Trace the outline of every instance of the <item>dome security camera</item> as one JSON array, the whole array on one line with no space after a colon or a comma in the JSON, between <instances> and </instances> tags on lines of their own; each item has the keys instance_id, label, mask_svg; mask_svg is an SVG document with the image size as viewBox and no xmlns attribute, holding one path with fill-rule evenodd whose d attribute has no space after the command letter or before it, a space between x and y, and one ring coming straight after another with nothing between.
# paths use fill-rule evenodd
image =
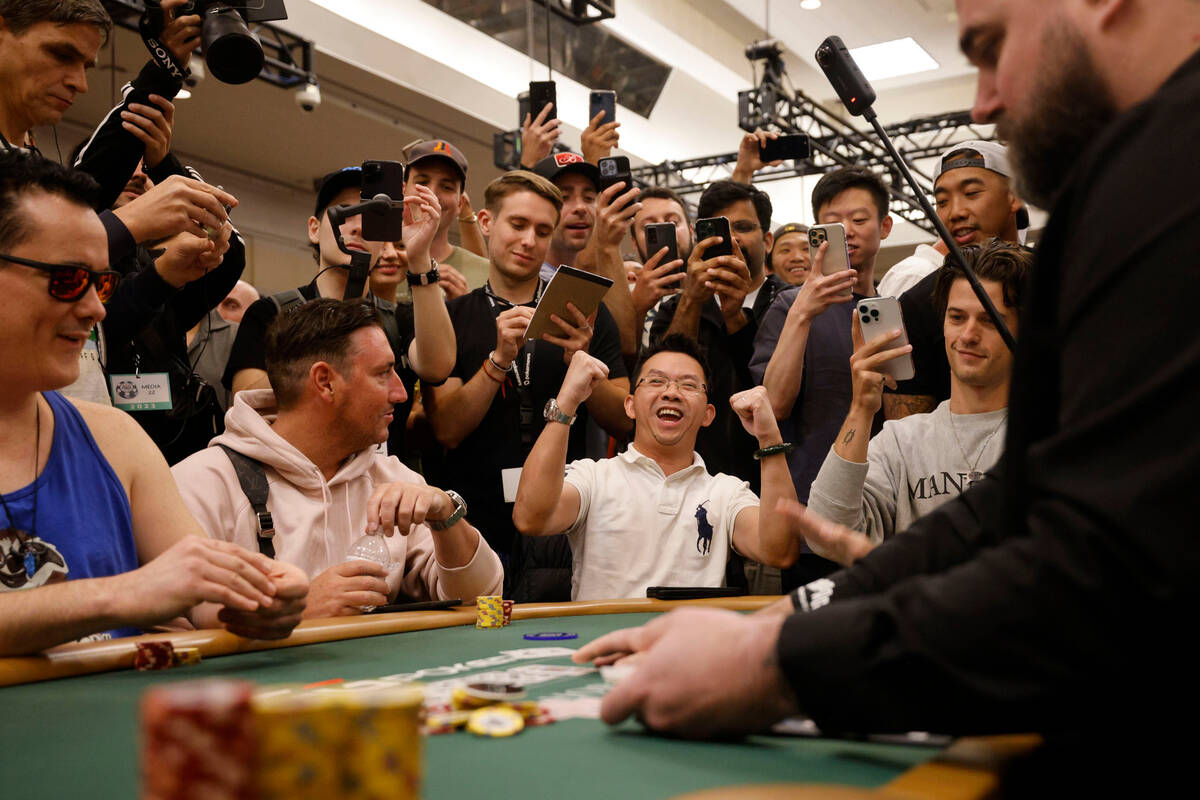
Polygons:
<instances>
[{"instance_id":1,"label":"dome security camera","mask_svg":"<svg viewBox=\"0 0 1200 800\"><path fill-rule=\"evenodd\" d=\"M296 90L294 97L297 106L304 112L311 113L321 105L322 100L319 85L316 81L309 81L303 86Z\"/></svg>"}]
</instances>

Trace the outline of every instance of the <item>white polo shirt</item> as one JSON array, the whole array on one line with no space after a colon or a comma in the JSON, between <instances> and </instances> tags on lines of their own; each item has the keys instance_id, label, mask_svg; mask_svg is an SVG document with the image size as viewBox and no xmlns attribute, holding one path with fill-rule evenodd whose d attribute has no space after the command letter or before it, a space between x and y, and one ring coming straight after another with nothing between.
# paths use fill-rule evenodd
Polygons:
<instances>
[{"instance_id":1,"label":"white polo shirt","mask_svg":"<svg viewBox=\"0 0 1200 800\"><path fill-rule=\"evenodd\" d=\"M737 514L760 503L745 481L723 474L709 475L700 456L694 453L691 465L668 477L653 459L641 454L632 446L613 459L575 461L568 466L565 480L580 493L580 510L574 525L566 531L573 555L572 600L582 600L644 597L647 586L722 586Z\"/></svg>"}]
</instances>

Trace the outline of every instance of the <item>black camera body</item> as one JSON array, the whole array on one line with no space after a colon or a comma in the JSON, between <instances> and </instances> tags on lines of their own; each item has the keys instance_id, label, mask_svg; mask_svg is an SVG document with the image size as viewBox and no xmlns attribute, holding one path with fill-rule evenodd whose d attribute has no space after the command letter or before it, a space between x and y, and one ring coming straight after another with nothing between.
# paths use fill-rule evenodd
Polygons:
<instances>
[{"instance_id":1,"label":"black camera body","mask_svg":"<svg viewBox=\"0 0 1200 800\"><path fill-rule=\"evenodd\" d=\"M265 63L265 56L259 37L248 28L249 23L254 23L287 19L284 0L192 0L175 10L176 16L199 15L202 19L203 52L209 72L220 81L232 84L247 83L259 75ZM150 37L160 35L164 23L160 0L145 0L146 12L141 31L152 51L158 58Z\"/></svg>"}]
</instances>

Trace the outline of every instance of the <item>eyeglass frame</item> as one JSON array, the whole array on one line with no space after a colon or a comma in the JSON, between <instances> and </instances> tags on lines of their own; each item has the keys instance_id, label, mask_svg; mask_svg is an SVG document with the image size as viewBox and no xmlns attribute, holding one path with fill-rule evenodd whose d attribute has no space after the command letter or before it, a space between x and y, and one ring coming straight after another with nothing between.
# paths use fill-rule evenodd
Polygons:
<instances>
[{"instance_id":1,"label":"eyeglass frame","mask_svg":"<svg viewBox=\"0 0 1200 800\"><path fill-rule=\"evenodd\" d=\"M83 288L77 295L69 298L61 297L53 293L48 286L47 290L51 297L57 300L70 303L77 302L84 297L93 286L97 286L98 279L103 276L114 275L114 280L111 293L106 297L101 297L101 302L105 302L112 297L123 276L118 270L92 270L80 265L45 262L0 253L0 260L38 270L52 275L65 270L86 272L88 279ZM99 287L96 294L100 296Z\"/></svg>"},{"instance_id":2,"label":"eyeglass frame","mask_svg":"<svg viewBox=\"0 0 1200 800\"><path fill-rule=\"evenodd\" d=\"M653 378L661 379L667 382L658 390L661 392L674 383L678 391L685 394L707 394L708 388L707 384L703 382L698 383L699 391L693 392L685 388L681 385L681 381L688 379L674 378L659 374L639 378L632 388L634 392L647 381Z\"/></svg>"}]
</instances>

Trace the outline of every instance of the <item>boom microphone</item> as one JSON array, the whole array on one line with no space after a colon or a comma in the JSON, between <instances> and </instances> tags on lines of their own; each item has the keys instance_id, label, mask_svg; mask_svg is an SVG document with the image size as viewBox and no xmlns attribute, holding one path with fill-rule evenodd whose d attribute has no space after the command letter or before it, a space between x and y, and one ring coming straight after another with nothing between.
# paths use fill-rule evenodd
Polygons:
<instances>
[{"instance_id":1,"label":"boom microphone","mask_svg":"<svg viewBox=\"0 0 1200 800\"><path fill-rule=\"evenodd\" d=\"M890 138L871 107L876 99L876 93L860 70L840 37L828 36L817 49L814 57L851 115L862 116L869 121L920 203L923 212L933 225L948 248L950 256L963 270L973 291L988 314L1005 343L1011 351L1015 350L1015 339L991 299L966 261L959 247L945 225L935 212L925 193L917 183L906 163L896 150Z\"/></svg>"}]
</instances>

